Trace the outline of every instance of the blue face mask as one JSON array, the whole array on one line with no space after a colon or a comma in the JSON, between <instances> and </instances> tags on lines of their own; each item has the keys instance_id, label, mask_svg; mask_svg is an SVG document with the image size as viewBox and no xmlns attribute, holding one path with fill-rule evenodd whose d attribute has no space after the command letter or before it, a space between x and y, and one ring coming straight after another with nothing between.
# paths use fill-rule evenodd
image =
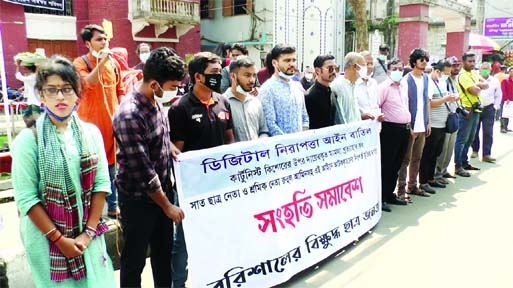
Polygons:
<instances>
[{"instance_id":1,"label":"blue face mask","mask_svg":"<svg viewBox=\"0 0 513 288\"><path fill-rule=\"evenodd\" d=\"M75 105L68 115L62 117L57 115L50 110L46 105L44 108L45 112L52 118L61 123L65 121L71 117L73 113L76 109L76 105Z\"/></svg>"}]
</instances>

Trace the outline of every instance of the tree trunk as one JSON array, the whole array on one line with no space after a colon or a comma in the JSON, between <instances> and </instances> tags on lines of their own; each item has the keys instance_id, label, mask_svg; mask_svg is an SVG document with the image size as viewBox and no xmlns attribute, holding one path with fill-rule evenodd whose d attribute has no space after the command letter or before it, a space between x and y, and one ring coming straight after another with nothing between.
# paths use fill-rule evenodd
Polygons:
<instances>
[{"instance_id":1,"label":"tree trunk","mask_svg":"<svg viewBox=\"0 0 513 288\"><path fill-rule=\"evenodd\" d=\"M363 51L369 49L368 40L368 29L367 20L366 5L366 1L360 0L348 0L353 9L355 17L356 36L357 46L357 51Z\"/></svg>"}]
</instances>

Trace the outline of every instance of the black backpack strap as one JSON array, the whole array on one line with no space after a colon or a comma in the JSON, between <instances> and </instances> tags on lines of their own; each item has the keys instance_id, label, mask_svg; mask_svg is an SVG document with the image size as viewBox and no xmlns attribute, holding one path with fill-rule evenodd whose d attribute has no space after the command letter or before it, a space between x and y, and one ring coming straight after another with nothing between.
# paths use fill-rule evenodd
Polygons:
<instances>
[{"instance_id":1,"label":"black backpack strap","mask_svg":"<svg viewBox=\"0 0 513 288\"><path fill-rule=\"evenodd\" d=\"M82 55L81 57L85 63L87 67L89 73L93 70L92 67L92 66L87 55Z\"/></svg>"}]
</instances>

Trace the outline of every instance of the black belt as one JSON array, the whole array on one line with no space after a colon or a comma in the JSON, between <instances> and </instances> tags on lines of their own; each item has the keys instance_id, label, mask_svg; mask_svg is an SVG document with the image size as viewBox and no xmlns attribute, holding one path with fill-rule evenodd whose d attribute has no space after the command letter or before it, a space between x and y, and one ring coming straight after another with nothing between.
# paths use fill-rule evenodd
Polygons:
<instances>
[{"instance_id":1,"label":"black belt","mask_svg":"<svg viewBox=\"0 0 513 288\"><path fill-rule=\"evenodd\" d=\"M408 130L411 130L411 124L409 123L402 124L398 123L388 122L382 122L383 126L386 126L400 128Z\"/></svg>"}]
</instances>

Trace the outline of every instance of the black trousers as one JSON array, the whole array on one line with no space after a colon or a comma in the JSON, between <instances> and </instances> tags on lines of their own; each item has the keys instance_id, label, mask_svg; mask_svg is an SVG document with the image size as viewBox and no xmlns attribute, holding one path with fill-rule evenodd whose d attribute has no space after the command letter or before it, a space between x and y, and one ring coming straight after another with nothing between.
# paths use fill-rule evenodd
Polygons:
<instances>
[{"instance_id":1,"label":"black trousers","mask_svg":"<svg viewBox=\"0 0 513 288\"><path fill-rule=\"evenodd\" d=\"M410 129L404 124L398 124L387 122L382 122L382 129L380 134L381 160L382 201L385 202L390 201L395 198L394 191L395 190L399 171L406 152L410 136Z\"/></svg>"},{"instance_id":2,"label":"black trousers","mask_svg":"<svg viewBox=\"0 0 513 288\"><path fill-rule=\"evenodd\" d=\"M446 128L431 128L431 133L429 137L426 137L425 143L419 169L419 184L426 184L429 180L434 180L434 176L437 158L441 153L443 149L443 145L445 140Z\"/></svg>"},{"instance_id":3,"label":"black trousers","mask_svg":"<svg viewBox=\"0 0 513 288\"><path fill-rule=\"evenodd\" d=\"M124 241L125 241L120 260L120 287L141 287L141 274L145 265L148 246L150 247L150 255L154 284L155 287L171 287L172 280L171 273L171 258L173 239L173 222L164 213L160 207L155 204L139 200L120 200L119 204L121 212Z\"/></svg>"}]
</instances>

